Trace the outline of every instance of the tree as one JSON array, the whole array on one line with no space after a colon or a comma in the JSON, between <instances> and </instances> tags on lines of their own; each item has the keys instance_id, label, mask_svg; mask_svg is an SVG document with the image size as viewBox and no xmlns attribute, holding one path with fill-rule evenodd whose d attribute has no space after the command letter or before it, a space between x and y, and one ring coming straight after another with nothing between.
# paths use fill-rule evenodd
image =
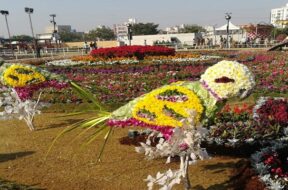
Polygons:
<instances>
[{"instance_id":1,"label":"tree","mask_svg":"<svg viewBox=\"0 0 288 190\"><path fill-rule=\"evenodd\" d=\"M158 24L150 23L136 23L138 24L133 24L132 27L132 34L135 35L145 35L158 34L159 32L159 30L157 29L159 25Z\"/></svg>"},{"instance_id":2,"label":"tree","mask_svg":"<svg viewBox=\"0 0 288 190\"><path fill-rule=\"evenodd\" d=\"M60 32L59 34L61 41L65 42L69 42L82 41L83 39L83 35L81 33L71 32Z\"/></svg>"},{"instance_id":3,"label":"tree","mask_svg":"<svg viewBox=\"0 0 288 190\"><path fill-rule=\"evenodd\" d=\"M183 29L180 29L179 33L194 33L205 32L206 30L201 26L194 24L190 25L185 25Z\"/></svg>"},{"instance_id":4,"label":"tree","mask_svg":"<svg viewBox=\"0 0 288 190\"><path fill-rule=\"evenodd\" d=\"M87 36L88 39L90 40L94 40L98 39L103 40L113 40L115 39L115 35L113 30L111 28L104 26L100 28L97 28L94 30L89 31L88 35Z\"/></svg>"},{"instance_id":5,"label":"tree","mask_svg":"<svg viewBox=\"0 0 288 190\"><path fill-rule=\"evenodd\" d=\"M16 36L12 36L11 40L14 41L21 41L30 42L34 39L30 36L26 35L18 35Z\"/></svg>"},{"instance_id":6,"label":"tree","mask_svg":"<svg viewBox=\"0 0 288 190\"><path fill-rule=\"evenodd\" d=\"M288 33L288 27L284 27L286 28L273 28L271 32L271 36L275 38L280 35L286 35L287 37Z\"/></svg>"}]
</instances>

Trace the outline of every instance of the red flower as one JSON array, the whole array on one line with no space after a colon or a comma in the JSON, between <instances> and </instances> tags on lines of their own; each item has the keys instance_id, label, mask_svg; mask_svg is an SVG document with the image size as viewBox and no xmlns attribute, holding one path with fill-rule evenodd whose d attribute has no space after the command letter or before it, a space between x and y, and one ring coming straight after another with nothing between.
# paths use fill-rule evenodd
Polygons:
<instances>
[{"instance_id":1,"label":"red flower","mask_svg":"<svg viewBox=\"0 0 288 190\"><path fill-rule=\"evenodd\" d=\"M138 57L136 58L140 60L144 59L145 56L149 55L153 56L164 55L168 56L169 55L175 55L175 49L170 48L161 46L120 46L122 47L103 48L92 50L91 55L94 57L112 58L115 57L134 57L132 56Z\"/></svg>"}]
</instances>

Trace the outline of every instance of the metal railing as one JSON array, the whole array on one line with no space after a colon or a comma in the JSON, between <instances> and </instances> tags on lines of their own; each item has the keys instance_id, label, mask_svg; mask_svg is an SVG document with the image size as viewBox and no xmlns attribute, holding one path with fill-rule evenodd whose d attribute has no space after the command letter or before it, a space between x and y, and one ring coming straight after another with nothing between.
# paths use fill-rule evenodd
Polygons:
<instances>
[{"instance_id":1,"label":"metal railing","mask_svg":"<svg viewBox=\"0 0 288 190\"><path fill-rule=\"evenodd\" d=\"M84 55L90 52L90 49L80 48L44 48L40 50L40 53L41 57L52 57L61 55L62 56L71 55L75 54L76 55ZM5 59L15 59L32 58L36 58L36 52L33 50L14 50L14 56L11 49L0 49L0 57L2 57Z\"/></svg>"}]
</instances>

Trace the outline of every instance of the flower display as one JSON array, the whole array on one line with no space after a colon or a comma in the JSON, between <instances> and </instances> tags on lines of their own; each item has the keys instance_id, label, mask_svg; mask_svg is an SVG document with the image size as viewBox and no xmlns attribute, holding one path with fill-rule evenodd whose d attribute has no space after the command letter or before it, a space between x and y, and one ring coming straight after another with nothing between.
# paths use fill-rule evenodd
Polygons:
<instances>
[{"instance_id":1,"label":"flower display","mask_svg":"<svg viewBox=\"0 0 288 190\"><path fill-rule=\"evenodd\" d=\"M39 114L39 103L42 92L39 93L37 101L31 100L35 92L43 88L51 87L55 87L59 89L67 87L68 83L62 79L62 77L58 76L47 71L34 66L19 64L3 64L0 68L0 79L4 87L0 93L4 97L0 98L0 106L5 106L4 111L0 114L3 116L2 119L8 119L13 116L21 120L24 119L26 123L30 130L34 130L33 122L35 114ZM63 80L62 82L58 82L57 79ZM7 117L7 113L11 115L11 117Z\"/></svg>"},{"instance_id":2,"label":"flower display","mask_svg":"<svg viewBox=\"0 0 288 190\"><path fill-rule=\"evenodd\" d=\"M273 125L288 126L288 101L284 98L277 98L261 97L258 101L253 111L254 113L254 119L256 119L260 124L265 125Z\"/></svg>"},{"instance_id":3,"label":"flower display","mask_svg":"<svg viewBox=\"0 0 288 190\"><path fill-rule=\"evenodd\" d=\"M133 57L133 56L137 57L138 60L140 60L144 59L145 56L152 55L152 56L157 55L173 55L175 54L175 50L171 48L160 46L121 46L119 47L106 48L102 48L96 49L91 51L91 55L94 57L102 57L106 58L121 57Z\"/></svg>"},{"instance_id":4,"label":"flower display","mask_svg":"<svg viewBox=\"0 0 288 190\"><path fill-rule=\"evenodd\" d=\"M160 138L155 147L152 147L148 137L148 141L136 150L142 152L150 159L164 156L170 158L174 156L179 156L181 161L180 169L176 171L169 170L165 173L158 173L155 177L149 176L147 179L149 188L152 189L155 184L171 189L173 185L180 182L183 178L187 177L187 169L190 161L194 162L198 159L203 159L208 157L206 151L202 149L200 145L203 138L207 133L207 129L200 127L204 124L209 124L214 119L216 114L225 104L227 99L235 97L245 98L255 85L254 77L246 65L231 61L220 61L220 62L208 68L202 75L198 72L199 81L195 81L189 80L173 82L167 85L161 86L161 82L155 89L150 92L143 93L138 97L134 98L124 105L112 112L108 112L100 106L99 101L94 97L92 93L86 91L76 84L72 84L79 92L93 103L97 116L90 119L86 119L64 130L60 136L71 131L79 127L87 130L96 127L96 131L88 139L88 143L92 142L99 134L104 133L104 143L100 150L99 160L109 137L112 133L113 129L117 127L133 127L138 126L155 130L152 134ZM101 73L105 73L108 79L107 91L111 91L111 86L115 86L114 93L119 91L121 84L121 80L133 80L132 77L138 77L142 74L151 74L151 72L157 73L162 68L167 70L164 76L175 74L168 69L175 66L174 64L143 65L139 64L138 66L113 68L104 66L91 69L90 72L97 74ZM233 143L238 141L238 136L237 129L233 128L234 132L227 134L228 141ZM119 80L112 80L110 75L114 74L119 75L120 72ZM191 65L179 64L178 70L174 71L181 72L182 68ZM235 111L245 119L245 114L242 115L242 109L235 109ZM86 67L80 70L87 75L89 71ZM155 81L159 80L159 76L155 76ZM132 84L125 91L132 89ZM66 71L76 69L65 68ZM102 74L101 81L105 82ZM228 127L224 130L231 130ZM140 80L142 86L144 82ZM100 81L97 86L101 85Z\"/></svg>"},{"instance_id":5,"label":"flower display","mask_svg":"<svg viewBox=\"0 0 288 190\"><path fill-rule=\"evenodd\" d=\"M272 146L268 147L267 147L257 152L251 156L251 159L252 165L254 169L257 173L262 181L266 184L267 188L273 190L280 190L287 189L288 173L287 161L288 157L287 150L288 147L287 144L281 143L277 143Z\"/></svg>"},{"instance_id":6,"label":"flower display","mask_svg":"<svg viewBox=\"0 0 288 190\"><path fill-rule=\"evenodd\" d=\"M40 109L46 106L45 104L39 102L41 94L39 96L37 101L31 100L26 100L24 101L19 98L17 93L14 89L2 87L0 90L0 106L4 107L3 111L0 111L0 120L10 119L15 118L20 120L24 120L31 131L34 130L33 120L35 115L39 114L41 113Z\"/></svg>"},{"instance_id":7,"label":"flower display","mask_svg":"<svg viewBox=\"0 0 288 190\"><path fill-rule=\"evenodd\" d=\"M248 94L251 89L255 86L255 82L254 77L246 66L232 61L222 61L217 64L213 66L208 68L205 73L201 76L201 80L200 81L208 85L220 98L225 99L237 96L244 96ZM226 79L226 81L221 80L222 77L222 80L224 76ZM219 73L221 73L221 76L219 76Z\"/></svg>"},{"instance_id":8,"label":"flower display","mask_svg":"<svg viewBox=\"0 0 288 190\"><path fill-rule=\"evenodd\" d=\"M147 123L161 126L182 127L181 119L187 118L187 110L191 109L195 110L198 114L195 118L198 122L200 119L200 117L203 111L203 107L200 100L196 94L186 88L179 86L168 86L153 91L148 94L138 101L133 109L133 117L139 120ZM171 101L159 98L159 95L168 91L176 91L184 94L188 99L184 101ZM155 114L155 118L151 119L140 116L139 112L144 109L151 113ZM166 113L167 109L182 116L179 120L176 115Z\"/></svg>"},{"instance_id":9,"label":"flower display","mask_svg":"<svg viewBox=\"0 0 288 190\"><path fill-rule=\"evenodd\" d=\"M12 65L5 69L2 74L1 77L1 79L2 83L8 86L13 87L23 87L32 84L37 84L45 81L46 80L44 76L38 71L34 68L30 66L25 66L16 64L12 64Z\"/></svg>"}]
</instances>

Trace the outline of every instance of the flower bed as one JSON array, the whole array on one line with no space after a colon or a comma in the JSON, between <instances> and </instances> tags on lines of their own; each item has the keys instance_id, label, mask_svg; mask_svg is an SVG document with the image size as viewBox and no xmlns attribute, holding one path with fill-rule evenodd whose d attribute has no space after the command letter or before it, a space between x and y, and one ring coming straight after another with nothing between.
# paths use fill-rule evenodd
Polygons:
<instances>
[{"instance_id":1,"label":"flower bed","mask_svg":"<svg viewBox=\"0 0 288 190\"><path fill-rule=\"evenodd\" d=\"M174 49L161 46L121 46L119 47L107 48L103 48L92 50L91 55L94 57L110 58L117 57L137 57L138 60L142 60L146 56L150 55L151 56L156 56L163 55L167 56L176 54Z\"/></svg>"},{"instance_id":2,"label":"flower bed","mask_svg":"<svg viewBox=\"0 0 288 190\"><path fill-rule=\"evenodd\" d=\"M250 106L245 105L241 106L235 106L234 108L226 107L216 116L210 129L210 136L207 141L212 141L218 144L235 145L247 144L263 143L284 138L286 138L288 134L288 104L287 100L283 99L271 98L261 98L254 107L254 109Z\"/></svg>"},{"instance_id":3,"label":"flower bed","mask_svg":"<svg viewBox=\"0 0 288 190\"><path fill-rule=\"evenodd\" d=\"M251 158L252 165L259 177L266 185L268 189L275 190L287 190L288 188L288 169L287 164L288 154L287 150L288 146L287 144L279 143L276 144L270 147L265 148L252 155Z\"/></svg>"}]
</instances>

